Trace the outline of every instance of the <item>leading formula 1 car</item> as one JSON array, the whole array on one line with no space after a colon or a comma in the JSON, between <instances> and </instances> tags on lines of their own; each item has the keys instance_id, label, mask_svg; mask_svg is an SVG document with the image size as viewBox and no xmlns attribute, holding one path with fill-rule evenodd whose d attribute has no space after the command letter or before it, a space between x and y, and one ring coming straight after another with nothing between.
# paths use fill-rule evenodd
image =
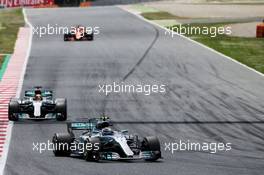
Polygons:
<instances>
[{"instance_id":1,"label":"leading formula 1 car","mask_svg":"<svg viewBox=\"0 0 264 175\"><path fill-rule=\"evenodd\" d=\"M71 33L64 34L64 41L92 41L94 39L94 35L93 31L89 32L86 31L87 28L83 27L79 25L80 26L75 27L74 32L69 32Z\"/></svg>"},{"instance_id":2,"label":"leading formula 1 car","mask_svg":"<svg viewBox=\"0 0 264 175\"><path fill-rule=\"evenodd\" d=\"M72 122L67 123L67 133L55 133L55 134L52 140L54 148L53 153L54 151L55 156L78 156L82 157L87 161L112 160L130 160L143 159L147 161L155 161L162 157L161 156L160 143L157 137L153 136L143 138L139 138L139 136L129 134L127 130L123 130L119 131L111 129L112 123L108 117L99 118L83 119L78 121Z\"/></svg>"},{"instance_id":3,"label":"leading formula 1 car","mask_svg":"<svg viewBox=\"0 0 264 175\"><path fill-rule=\"evenodd\" d=\"M63 121L67 119L67 101L65 98L61 98L53 99L53 96L52 91L42 89L42 87L34 87L33 89L27 90L26 89L25 94L22 99L12 98L10 100L8 108L8 116L9 120L14 121L16 121L20 119L51 119L55 118L59 121Z\"/></svg>"}]
</instances>

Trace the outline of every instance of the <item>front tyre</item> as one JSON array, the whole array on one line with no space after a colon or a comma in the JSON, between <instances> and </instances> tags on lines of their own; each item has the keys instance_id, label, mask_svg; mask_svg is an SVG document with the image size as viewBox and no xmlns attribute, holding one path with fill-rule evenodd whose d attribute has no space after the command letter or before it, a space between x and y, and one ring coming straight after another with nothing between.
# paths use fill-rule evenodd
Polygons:
<instances>
[{"instance_id":1,"label":"front tyre","mask_svg":"<svg viewBox=\"0 0 264 175\"><path fill-rule=\"evenodd\" d=\"M149 137L145 137L142 142L142 151L151 151L151 157L144 159L147 161L155 161L160 158L161 158L160 143L157 137L155 136L147 136Z\"/></svg>"},{"instance_id":2,"label":"front tyre","mask_svg":"<svg viewBox=\"0 0 264 175\"><path fill-rule=\"evenodd\" d=\"M67 100L65 99L57 99L56 102L56 114L57 112L56 117L56 119L59 121L63 121L67 120Z\"/></svg>"},{"instance_id":3,"label":"front tyre","mask_svg":"<svg viewBox=\"0 0 264 175\"><path fill-rule=\"evenodd\" d=\"M18 114L20 111L20 107L18 101L14 100L11 99L8 106L8 117L10 121L18 121L19 117L18 117L19 115Z\"/></svg>"},{"instance_id":4,"label":"front tyre","mask_svg":"<svg viewBox=\"0 0 264 175\"><path fill-rule=\"evenodd\" d=\"M100 154L101 146L100 139L98 138L91 138L87 139L84 143L84 153L83 158L87 161L91 161L98 162L100 159Z\"/></svg>"}]
</instances>

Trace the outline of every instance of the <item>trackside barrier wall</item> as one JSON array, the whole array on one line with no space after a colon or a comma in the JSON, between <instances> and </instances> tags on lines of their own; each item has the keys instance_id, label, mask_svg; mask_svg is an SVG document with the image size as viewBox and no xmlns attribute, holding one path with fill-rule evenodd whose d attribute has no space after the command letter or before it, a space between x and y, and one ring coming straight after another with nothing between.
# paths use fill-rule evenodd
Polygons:
<instances>
[{"instance_id":1,"label":"trackside barrier wall","mask_svg":"<svg viewBox=\"0 0 264 175\"><path fill-rule=\"evenodd\" d=\"M54 4L54 0L0 0L0 6L9 7L13 7L28 6L33 6L45 4L50 4L50 5Z\"/></svg>"},{"instance_id":2,"label":"trackside barrier wall","mask_svg":"<svg viewBox=\"0 0 264 175\"><path fill-rule=\"evenodd\" d=\"M264 22L261 24L257 25L256 32L256 37L259 38L264 38Z\"/></svg>"}]
</instances>

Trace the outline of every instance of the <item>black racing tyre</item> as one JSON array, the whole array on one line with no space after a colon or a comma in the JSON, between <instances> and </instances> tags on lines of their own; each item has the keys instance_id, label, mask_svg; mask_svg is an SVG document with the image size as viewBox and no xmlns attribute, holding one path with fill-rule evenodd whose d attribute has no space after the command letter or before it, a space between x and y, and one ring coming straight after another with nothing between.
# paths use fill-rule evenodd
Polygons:
<instances>
[{"instance_id":1,"label":"black racing tyre","mask_svg":"<svg viewBox=\"0 0 264 175\"><path fill-rule=\"evenodd\" d=\"M69 40L70 36L69 34L64 34L64 41L69 41L70 39Z\"/></svg>"},{"instance_id":2,"label":"black racing tyre","mask_svg":"<svg viewBox=\"0 0 264 175\"><path fill-rule=\"evenodd\" d=\"M65 99L57 99L56 102L56 114L57 112L56 119L59 121L63 121L67 120L67 100Z\"/></svg>"},{"instance_id":3,"label":"black racing tyre","mask_svg":"<svg viewBox=\"0 0 264 175\"><path fill-rule=\"evenodd\" d=\"M52 142L54 146L53 152L55 156L70 156L71 152L70 147L73 140L72 136L68 133L55 133L55 135L53 137Z\"/></svg>"},{"instance_id":4,"label":"black racing tyre","mask_svg":"<svg viewBox=\"0 0 264 175\"><path fill-rule=\"evenodd\" d=\"M161 158L160 144L159 139L155 136L147 136L149 137L145 137L142 142L142 151L152 151L153 155L152 158L144 159L147 161L155 161L160 158Z\"/></svg>"},{"instance_id":5,"label":"black racing tyre","mask_svg":"<svg viewBox=\"0 0 264 175\"><path fill-rule=\"evenodd\" d=\"M94 33L93 32L91 33L86 33L85 36L86 40L90 41L94 40Z\"/></svg>"},{"instance_id":6,"label":"black racing tyre","mask_svg":"<svg viewBox=\"0 0 264 175\"><path fill-rule=\"evenodd\" d=\"M101 147L101 143L99 138L91 138L87 139L84 143L84 153L83 158L87 161L91 161L98 162L100 159L100 153Z\"/></svg>"},{"instance_id":7,"label":"black racing tyre","mask_svg":"<svg viewBox=\"0 0 264 175\"><path fill-rule=\"evenodd\" d=\"M94 33L91 33L89 36L89 40L92 40L90 41L94 40Z\"/></svg>"},{"instance_id":8,"label":"black racing tyre","mask_svg":"<svg viewBox=\"0 0 264 175\"><path fill-rule=\"evenodd\" d=\"M20 107L18 101L14 99L11 99L8 106L8 117L10 121L17 121L19 119L18 114L20 111Z\"/></svg>"}]
</instances>

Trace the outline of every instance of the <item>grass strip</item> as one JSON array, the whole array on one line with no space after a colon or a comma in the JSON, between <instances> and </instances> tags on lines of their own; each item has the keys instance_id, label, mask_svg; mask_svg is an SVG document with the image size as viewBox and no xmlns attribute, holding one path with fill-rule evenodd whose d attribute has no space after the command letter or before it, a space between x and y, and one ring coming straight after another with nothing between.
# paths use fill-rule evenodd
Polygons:
<instances>
[{"instance_id":1,"label":"grass strip","mask_svg":"<svg viewBox=\"0 0 264 175\"><path fill-rule=\"evenodd\" d=\"M170 13L162 11L158 11L160 12L149 12L141 13L141 15L145 18L149 20L161 20L176 19L186 19L188 18L176 16Z\"/></svg>"},{"instance_id":2,"label":"grass strip","mask_svg":"<svg viewBox=\"0 0 264 175\"><path fill-rule=\"evenodd\" d=\"M1 56L0 57L0 81L1 81L6 69L11 56L12 55L7 54L9 55Z\"/></svg>"},{"instance_id":3,"label":"grass strip","mask_svg":"<svg viewBox=\"0 0 264 175\"><path fill-rule=\"evenodd\" d=\"M184 36L186 36L205 45L234 59L260 72L264 73L264 38L256 38L236 37L228 35L221 35L217 34L214 38L208 35L198 34L188 34ZM225 26L229 24L219 23L218 23L216 24L190 24L187 26L200 27L214 27Z\"/></svg>"},{"instance_id":4,"label":"grass strip","mask_svg":"<svg viewBox=\"0 0 264 175\"><path fill-rule=\"evenodd\" d=\"M20 27L24 26L24 20L23 16L22 9L4 9L0 10L0 53L13 53L13 51L16 39L17 39L17 35L19 28Z\"/></svg>"}]
</instances>

